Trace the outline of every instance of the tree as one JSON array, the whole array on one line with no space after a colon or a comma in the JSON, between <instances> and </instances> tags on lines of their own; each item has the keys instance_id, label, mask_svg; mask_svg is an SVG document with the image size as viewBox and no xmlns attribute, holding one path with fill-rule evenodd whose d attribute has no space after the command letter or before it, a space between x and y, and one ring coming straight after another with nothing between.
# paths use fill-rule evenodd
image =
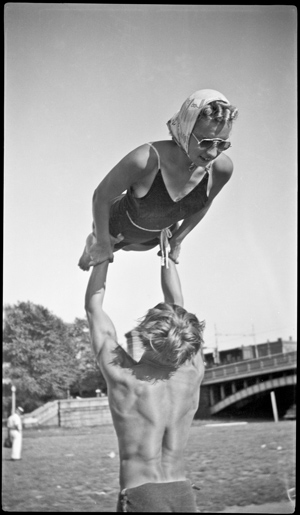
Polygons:
<instances>
[{"instance_id":1,"label":"tree","mask_svg":"<svg viewBox=\"0 0 300 515\"><path fill-rule=\"evenodd\" d=\"M91 346L90 342L88 324L86 319L82 319L76 318L74 323L70 325L69 329L71 338L76 350L76 356L78 363L78 369L79 375L77 384L72 386L71 393L72 395L78 394L83 397L86 396L94 396L96 389L100 389L103 393L107 391L106 382L96 362Z\"/></svg>"},{"instance_id":2,"label":"tree","mask_svg":"<svg viewBox=\"0 0 300 515\"><path fill-rule=\"evenodd\" d=\"M29 302L19 302L14 306L4 306L4 325L3 336L4 344L3 355L4 359L9 365L4 371L5 376L10 378L17 390L17 403L22 405L26 411L31 411L40 405L52 400L66 397L66 393L79 379L78 363L76 359L76 349L72 342L69 326L47 309Z\"/></svg>"}]
</instances>

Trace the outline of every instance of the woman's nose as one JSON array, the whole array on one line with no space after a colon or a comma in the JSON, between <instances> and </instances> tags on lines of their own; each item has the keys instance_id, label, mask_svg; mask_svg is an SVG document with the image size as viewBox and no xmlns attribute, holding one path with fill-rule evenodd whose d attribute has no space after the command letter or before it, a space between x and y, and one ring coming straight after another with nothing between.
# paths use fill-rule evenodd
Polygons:
<instances>
[{"instance_id":1,"label":"woman's nose","mask_svg":"<svg viewBox=\"0 0 300 515\"><path fill-rule=\"evenodd\" d=\"M218 153L218 149L216 145L213 144L210 148L206 150L206 154L210 157L217 157Z\"/></svg>"}]
</instances>

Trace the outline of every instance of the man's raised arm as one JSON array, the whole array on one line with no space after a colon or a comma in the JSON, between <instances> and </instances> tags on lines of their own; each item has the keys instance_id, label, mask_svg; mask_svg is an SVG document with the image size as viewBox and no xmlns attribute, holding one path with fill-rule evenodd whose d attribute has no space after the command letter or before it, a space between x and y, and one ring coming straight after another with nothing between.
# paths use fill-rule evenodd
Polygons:
<instances>
[{"instance_id":1,"label":"man's raised arm","mask_svg":"<svg viewBox=\"0 0 300 515\"><path fill-rule=\"evenodd\" d=\"M163 266L161 268L161 283L162 289L164 296L164 302L172 304L176 304L182 307L184 303L180 280L179 276L175 262L171 259L169 259L169 267Z\"/></svg>"},{"instance_id":2,"label":"man's raised arm","mask_svg":"<svg viewBox=\"0 0 300 515\"><path fill-rule=\"evenodd\" d=\"M117 337L115 328L110 318L103 310L103 303L106 285L106 280L109 261L107 260L93 268L88 284L85 299L85 308L89 325L92 346L96 358L99 358L104 345L108 341L117 343Z\"/></svg>"}]
</instances>

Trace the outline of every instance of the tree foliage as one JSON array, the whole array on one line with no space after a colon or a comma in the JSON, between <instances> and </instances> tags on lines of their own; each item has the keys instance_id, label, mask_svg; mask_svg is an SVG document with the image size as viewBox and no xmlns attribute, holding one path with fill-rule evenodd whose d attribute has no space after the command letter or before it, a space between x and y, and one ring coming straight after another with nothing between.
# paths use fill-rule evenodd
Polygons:
<instances>
[{"instance_id":1,"label":"tree foliage","mask_svg":"<svg viewBox=\"0 0 300 515\"><path fill-rule=\"evenodd\" d=\"M28 413L40 405L55 399L66 398L68 393L73 391L80 394L84 392L94 393L96 388L103 386L103 381L97 368L90 347L88 330L86 320L76 319L74 324L67 324L44 307L30 302L19 302L13 306L5 306L4 311L3 346L3 357L8 366L4 368L4 377L9 378L16 388L17 396L17 403L22 405Z\"/></svg>"},{"instance_id":2,"label":"tree foliage","mask_svg":"<svg viewBox=\"0 0 300 515\"><path fill-rule=\"evenodd\" d=\"M81 396L92 395L98 388L103 392L107 392L106 383L102 374L96 362L90 343L88 325L86 319L82 319L76 318L74 323L70 327L70 333L72 341L76 348L76 355L78 366L79 375L78 388L78 394ZM74 384L70 393L75 393L75 386Z\"/></svg>"}]
</instances>

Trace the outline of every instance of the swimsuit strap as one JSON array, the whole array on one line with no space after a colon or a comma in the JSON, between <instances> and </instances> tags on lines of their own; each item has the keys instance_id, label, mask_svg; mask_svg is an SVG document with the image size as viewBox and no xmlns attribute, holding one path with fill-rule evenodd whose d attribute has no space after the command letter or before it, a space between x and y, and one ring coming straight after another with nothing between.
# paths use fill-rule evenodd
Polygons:
<instances>
[{"instance_id":1,"label":"swimsuit strap","mask_svg":"<svg viewBox=\"0 0 300 515\"><path fill-rule=\"evenodd\" d=\"M157 150L152 144L153 143L147 143L155 152L157 156L158 160L158 170L160 170L160 156Z\"/></svg>"},{"instance_id":2,"label":"swimsuit strap","mask_svg":"<svg viewBox=\"0 0 300 515\"><path fill-rule=\"evenodd\" d=\"M169 268L168 260L169 256L170 249L169 240L172 236L172 231L171 233L170 228L166 228L162 230L160 234L160 244L161 262L161 266L166 266L166 268Z\"/></svg>"},{"instance_id":3,"label":"swimsuit strap","mask_svg":"<svg viewBox=\"0 0 300 515\"><path fill-rule=\"evenodd\" d=\"M205 170L208 174L210 172L212 168L212 164L214 163L210 162L205 168Z\"/></svg>"}]
</instances>

